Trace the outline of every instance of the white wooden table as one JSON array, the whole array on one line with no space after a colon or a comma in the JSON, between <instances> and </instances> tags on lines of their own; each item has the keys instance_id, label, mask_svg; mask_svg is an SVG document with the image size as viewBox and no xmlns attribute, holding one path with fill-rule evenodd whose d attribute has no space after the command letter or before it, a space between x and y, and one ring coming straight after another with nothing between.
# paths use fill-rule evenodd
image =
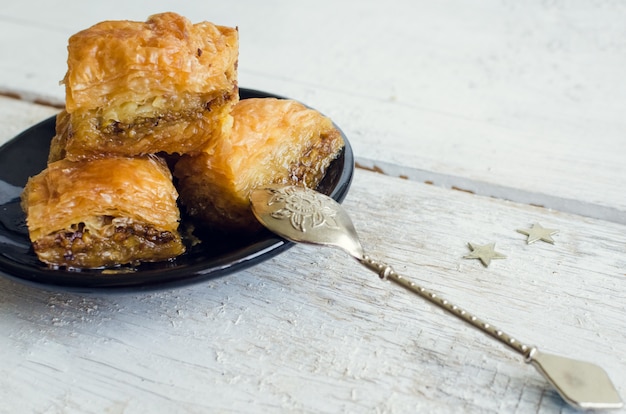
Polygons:
<instances>
[{"instance_id":1,"label":"white wooden table","mask_svg":"<svg viewBox=\"0 0 626 414\"><path fill-rule=\"evenodd\" d=\"M57 112L65 97L58 83L65 73L66 41L71 34L106 18L142 20L151 14L172 9L192 19L240 27L240 85L298 99L329 115L346 132L358 161L353 183L345 203L370 254L386 258L396 269L541 350L597 363L607 370L622 396L626 398L626 40L626 7L622 1L381 1L165 2L53 2L25 0L0 7L0 143ZM374 413L455 412L573 412L530 366L499 344L417 298L377 279L338 251L299 246L245 271L191 286L148 292L81 294L28 286L0 276L0 413L370 412ZM465 260L469 243L492 243L508 257L485 268L478 260ZM554 245L542 242L528 245L517 230L535 223L559 230Z\"/></svg>"}]
</instances>

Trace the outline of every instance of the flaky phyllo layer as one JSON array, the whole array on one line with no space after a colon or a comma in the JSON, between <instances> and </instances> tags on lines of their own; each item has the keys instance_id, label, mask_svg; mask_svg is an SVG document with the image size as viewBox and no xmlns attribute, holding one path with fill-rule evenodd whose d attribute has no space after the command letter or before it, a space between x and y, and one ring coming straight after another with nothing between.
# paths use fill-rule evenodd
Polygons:
<instances>
[{"instance_id":1,"label":"flaky phyllo layer","mask_svg":"<svg viewBox=\"0 0 626 414\"><path fill-rule=\"evenodd\" d=\"M178 194L171 180L171 175L165 163L155 156L134 158L105 158L88 161L73 162L62 160L51 163L44 171L29 180L22 195L22 206L27 215L27 224L34 249L40 259L48 264L72 267L99 267L143 261L157 261L169 259L182 253L184 249L178 230L180 217L176 202Z\"/></svg>"},{"instance_id":2,"label":"flaky phyllo layer","mask_svg":"<svg viewBox=\"0 0 626 414\"><path fill-rule=\"evenodd\" d=\"M65 134L56 138L57 144L61 144L67 158L74 160L105 155L123 155L130 156L162 152L183 154L204 149L225 134L229 133L232 122L230 111L238 99L237 75L238 43L237 29L205 22L193 24L185 18L172 12L151 16L146 22L122 21L104 21L76 34L69 39L68 52L68 69L64 79L68 120Z\"/></svg>"},{"instance_id":3,"label":"flaky phyllo layer","mask_svg":"<svg viewBox=\"0 0 626 414\"><path fill-rule=\"evenodd\" d=\"M215 228L233 231L246 231L260 228L250 210L248 196L253 189L271 184L295 184L315 188L321 180L331 162L337 157L344 145L342 137L329 118L295 101L269 98L241 100L232 111L234 121L232 133L223 139L209 152L183 156L177 164L175 170L182 202L190 214Z\"/></svg>"}]
</instances>

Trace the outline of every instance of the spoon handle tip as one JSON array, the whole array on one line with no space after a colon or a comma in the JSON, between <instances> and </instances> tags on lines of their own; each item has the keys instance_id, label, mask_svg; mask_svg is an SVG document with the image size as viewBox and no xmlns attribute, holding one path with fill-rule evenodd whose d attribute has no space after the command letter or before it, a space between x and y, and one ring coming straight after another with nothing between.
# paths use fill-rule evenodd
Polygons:
<instances>
[{"instance_id":1,"label":"spoon handle tip","mask_svg":"<svg viewBox=\"0 0 626 414\"><path fill-rule=\"evenodd\" d=\"M359 262L366 267L378 274L381 279L390 281L417 295L490 336L523 356L525 361L534 365L537 370L556 390L567 403L575 407L585 409L606 409L621 408L623 404L618 392L605 371L600 367L591 363L539 352L536 347L524 344L490 324L482 320L431 291L405 278L394 271L392 267L364 255Z\"/></svg>"}]
</instances>

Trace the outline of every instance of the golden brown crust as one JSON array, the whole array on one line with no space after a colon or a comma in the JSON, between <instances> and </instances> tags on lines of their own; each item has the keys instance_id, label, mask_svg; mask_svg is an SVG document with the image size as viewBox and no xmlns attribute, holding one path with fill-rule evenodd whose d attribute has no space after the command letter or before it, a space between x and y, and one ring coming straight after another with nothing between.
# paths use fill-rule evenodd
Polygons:
<instances>
[{"instance_id":1,"label":"golden brown crust","mask_svg":"<svg viewBox=\"0 0 626 414\"><path fill-rule=\"evenodd\" d=\"M50 163L42 173L29 179L22 195L22 206L27 215L27 223L31 240L39 259L48 264L75 267L98 267L142 261L156 261L169 259L185 251L178 233L179 213L176 203L178 194L171 181L171 175L164 162L155 156L137 158L106 158L89 161L71 162L66 159Z\"/></svg>"},{"instance_id":2,"label":"golden brown crust","mask_svg":"<svg viewBox=\"0 0 626 414\"><path fill-rule=\"evenodd\" d=\"M68 48L68 70L64 80L66 91L66 108L70 114L80 109L85 110L110 107L114 108L128 102L143 102L169 93L176 94L183 92L198 94L214 92L218 94L231 90L236 79L236 64L238 56L238 34L236 28L217 26L208 22L193 24L187 19L174 13L162 13L150 17L146 22L124 21L103 21L70 37Z\"/></svg>"},{"instance_id":3,"label":"golden brown crust","mask_svg":"<svg viewBox=\"0 0 626 414\"><path fill-rule=\"evenodd\" d=\"M327 168L343 147L342 136L329 119L318 112L292 100L280 100L272 98L241 100L232 111L234 122L231 135L221 140L211 152L190 156L183 156L176 165L175 170L182 202L192 215L215 227L227 230L258 229L257 224L249 209L248 197L251 190L258 187L276 183L305 185L314 189L323 177Z\"/></svg>"},{"instance_id":4,"label":"golden brown crust","mask_svg":"<svg viewBox=\"0 0 626 414\"><path fill-rule=\"evenodd\" d=\"M70 125L65 142L66 156L72 160L105 155L137 155L161 152L180 153L200 151L223 134L228 134L231 123L229 112L238 99L237 77L238 37L237 29L212 24L208 22L193 24L185 18L174 13L162 13L151 17L145 22L123 21L107 21L99 23L72 36L68 46L68 68L64 81L66 92L66 109L69 115Z\"/></svg>"}]
</instances>

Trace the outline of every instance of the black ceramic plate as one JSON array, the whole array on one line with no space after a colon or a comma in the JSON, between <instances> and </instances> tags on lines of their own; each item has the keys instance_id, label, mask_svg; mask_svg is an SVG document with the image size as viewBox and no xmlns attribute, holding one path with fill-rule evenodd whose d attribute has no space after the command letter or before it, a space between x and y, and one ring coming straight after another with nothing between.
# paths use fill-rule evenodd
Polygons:
<instances>
[{"instance_id":1,"label":"black ceramic plate","mask_svg":"<svg viewBox=\"0 0 626 414\"><path fill-rule=\"evenodd\" d=\"M45 168L50 141L54 134L55 121L52 117L26 130L0 148L0 273L17 280L39 284L88 291L98 289L140 289L165 287L196 282L232 273L249 267L274 256L293 245L269 232L265 232L245 240L223 237L202 237L202 242L172 261L142 264L133 268L125 268L102 270L79 270L53 269L38 260L32 249L25 224L25 217L20 206L20 194L29 177L37 174ZM342 153L330 166L318 190L341 202L345 197L350 186L354 168L354 158L348 141L344 135L346 145ZM268 93L241 88L240 93L241 99L276 96Z\"/></svg>"}]
</instances>

